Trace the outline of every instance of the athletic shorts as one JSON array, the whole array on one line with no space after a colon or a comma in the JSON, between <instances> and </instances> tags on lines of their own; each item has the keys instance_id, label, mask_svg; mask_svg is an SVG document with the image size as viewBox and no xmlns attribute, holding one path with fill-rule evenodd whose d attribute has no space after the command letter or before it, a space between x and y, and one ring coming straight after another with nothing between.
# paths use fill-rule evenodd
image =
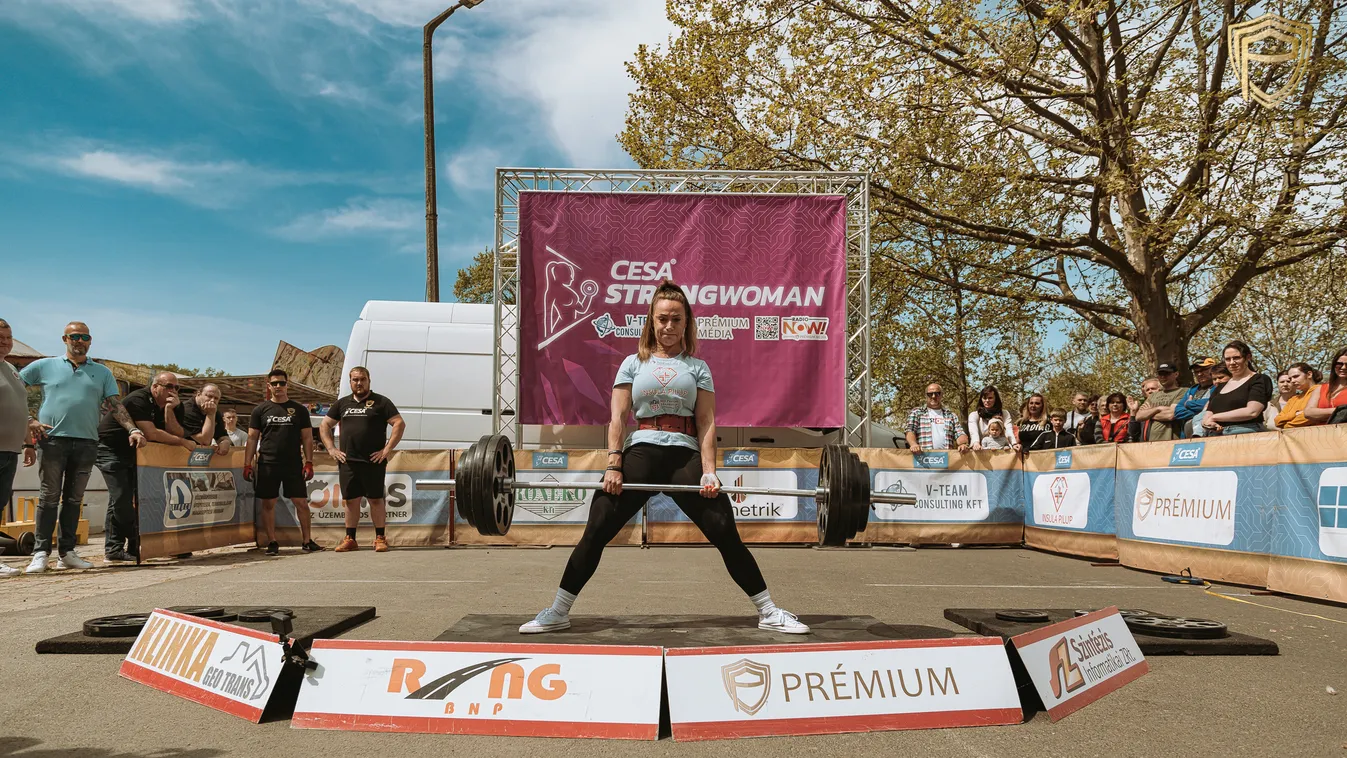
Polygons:
<instances>
[{"instance_id":1,"label":"athletic shorts","mask_svg":"<svg viewBox=\"0 0 1347 758\"><path fill-rule=\"evenodd\" d=\"M339 464L339 480L342 498L346 500L355 500L362 497L373 500L385 498L385 481L386 463L351 462Z\"/></svg>"},{"instance_id":2,"label":"athletic shorts","mask_svg":"<svg viewBox=\"0 0 1347 758\"><path fill-rule=\"evenodd\" d=\"M302 498L307 499L307 489L301 464L278 464L258 463L255 472L255 497L266 500L276 499L283 489L285 497L289 499Z\"/></svg>"}]
</instances>

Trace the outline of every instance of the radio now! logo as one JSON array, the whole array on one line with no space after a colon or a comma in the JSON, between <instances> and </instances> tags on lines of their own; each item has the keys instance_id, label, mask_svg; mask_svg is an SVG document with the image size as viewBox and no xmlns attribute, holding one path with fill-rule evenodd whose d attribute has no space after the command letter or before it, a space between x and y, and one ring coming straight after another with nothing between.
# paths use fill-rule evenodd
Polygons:
<instances>
[{"instance_id":1,"label":"radio now! logo","mask_svg":"<svg viewBox=\"0 0 1347 758\"><path fill-rule=\"evenodd\" d=\"M561 676L561 666L557 663L544 663L529 670L518 662L531 660L526 657L511 657L478 662L443 675L423 685L422 680L428 670L425 662L414 658L394 658L386 691L391 694L407 693L404 699L446 701L444 713L455 714L456 703L448 699L455 690L482 674L490 672L486 696L488 700L522 700L526 691L531 698L544 701L555 701L567 693L567 683ZM474 716L480 714L481 702L470 702L465 715ZM492 705L491 715L498 715L504 708L504 702L497 702Z\"/></svg>"},{"instance_id":2,"label":"radio now! logo","mask_svg":"<svg viewBox=\"0 0 1347 758\"><path fill-rule=\"evenodd\" d=\"M781 318L781 340L810 341L824 341L828 339L827 332L830 318L824 317L791 316Z\"/></svg>"}]
</instances>

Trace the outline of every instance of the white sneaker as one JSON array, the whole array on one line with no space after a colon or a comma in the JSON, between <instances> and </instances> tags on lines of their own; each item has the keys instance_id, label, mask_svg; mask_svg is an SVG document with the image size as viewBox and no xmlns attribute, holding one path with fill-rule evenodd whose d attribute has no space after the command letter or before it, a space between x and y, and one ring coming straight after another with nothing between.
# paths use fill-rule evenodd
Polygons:
<instances>
[{"instance_id":1,"label":"white sneaker","mask_svg":"<svg viewBox=\"0 0 1347 758\"><path fill-rule=\"evenodd\" d=\"M23 572L7 565L0 564L0 577L7 577L16 576Z\"/></svg>"},{"instance_id":2,"label":"white sneaker","mask_svg":"<svg viewBox=\"0 0 1347 758\"><path fill-rule=\"evenodd\" d=\"M57 570L72 569L88 569L93 568L93 564L83 559L76 554L74 550L72 550L59 556L56 566Z\"/></svg>"},{"instance_id":3,"label":"white sneaker","mask_svg":"<svg viewBox=\"0 0 1347 758\"><path fill-rule=\"evenodd\" d=\"M568 614L563 614L558 612L550 606L538 614L535 619L522 625L519 629L520 634L531 634L558 631L570 628L571 624Z\"/></svg>"},{"instance_id":4,"label":"white sneaker","mask_svg":"<svg viewBox=\"0 0 1347 758\"><path fill-rule=\"evenodd\" d=\"M48 569L48 553L39 551L34 553L29 565L24 569L24 573L29 574L37 574L46 572Z\"/></svg>"},{"instance_id":5,"label":"white sneaker","mask_svg":"<svg viewBox=\"0 0 1347 758\"><path fill-rule=\"evenodd\" d=\"M778 608L765 616L760 616L758 628L765 630L791 634L811 634L810 628L799 621L797 616L782 609Z\"/></svg>"}]
</instances>

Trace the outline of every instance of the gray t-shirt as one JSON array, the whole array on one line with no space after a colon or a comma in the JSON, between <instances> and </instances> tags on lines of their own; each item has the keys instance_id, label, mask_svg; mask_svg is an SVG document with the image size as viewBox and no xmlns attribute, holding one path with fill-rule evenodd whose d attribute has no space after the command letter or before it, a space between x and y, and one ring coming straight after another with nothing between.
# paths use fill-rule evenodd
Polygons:
<instances>
[{"instance_id":1,"label":"gray t-shirt","mask_svg":"<svg viewBox=\"0 0 1347 758\"><path fill-rule=\"evenodd\" d=\"M0 360L0 452L21 452L23 441L26 435L29 416L26 386L12 365Z\"/></svg>"},{"instance_id":2,"label":"gray t-shirt","mask_svg":"<svg viewBox=\"0 0 1347 758\"><path fill-rule=\"evenodd\" d=\"M247 431L240 427L236 427L232 432L227 432L229 438L233 447L244 447L247 441L248 435Z\"/></svg>"},{"instance_id":3,"label":"gray t-shirt","mask_svg":"<svg viewBox=\"0 0 1347 758\"><path fill-rule=\"evenodd\" d=\"M698 391L714 392L711 373L705 361L684 354L671 358L652 357L642 364L636 355L627 356L617 373L614 386L632 384L633 413L638 419L666 415L694 416ZM699 443L694 437L684 434L651 429L643 430L638 429L628 437L624 449L638 443L681 446L699 450Z\"/></svg>"}]
</instances>

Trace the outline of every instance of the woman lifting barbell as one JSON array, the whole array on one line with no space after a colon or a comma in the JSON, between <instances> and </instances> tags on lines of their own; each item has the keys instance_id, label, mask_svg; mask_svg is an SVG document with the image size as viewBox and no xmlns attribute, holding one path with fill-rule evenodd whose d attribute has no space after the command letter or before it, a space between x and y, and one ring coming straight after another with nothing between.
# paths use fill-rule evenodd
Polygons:
<instances>
[{"instance_id":1,"label":"woman lifting barbell","mask_svg":"<svg viewBox=\"0 0 1347 758\"><path fill-rule=\"evenodd\" d=\"M682 288L666 280L654 293L636 354L627 357L619 368L613 387L608 435L609 455L602 489L593 495L585 531L569 558L553 604L519 629L522 634L560 631L571 627L569 612L579 592L597 569L603 549L655 493L623 490L623 483L700 484L701 491L667 493L720 553L731 576L758 609L759 629L796 634L809 634L809 627L773 603L758 565L737 532L729 496L720 492L721 484L715 474L716 434L714 418L714 388L709 366L694 356L697 348L696 325L690 305ZM626 421L634 406L638 427L622 445Z\"/></svg>"}]
</instances>

